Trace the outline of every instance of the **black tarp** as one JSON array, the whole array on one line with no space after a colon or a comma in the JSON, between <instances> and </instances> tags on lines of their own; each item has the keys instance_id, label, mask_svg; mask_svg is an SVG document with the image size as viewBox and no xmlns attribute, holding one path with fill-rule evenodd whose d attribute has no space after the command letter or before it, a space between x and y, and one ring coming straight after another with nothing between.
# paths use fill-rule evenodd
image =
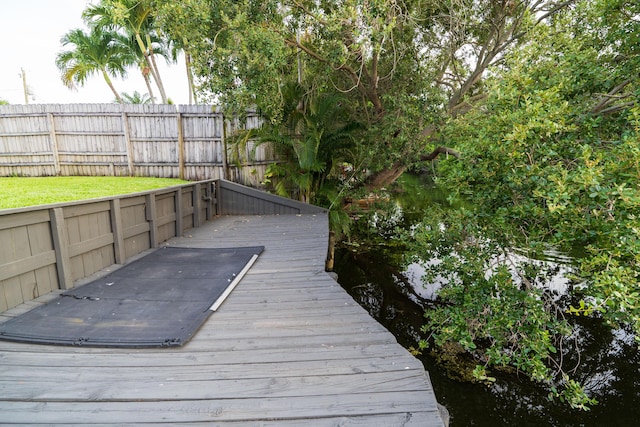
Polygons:
<instances>
[{"instance_id":1,"label":"black tarp","mask_svg":"<svg viewBox=\"0 0 640 427\"><path fill-rule=\"evenodd\" d=\"M211 312L209 308L225 291L245 268L263 251L264 247L253 247L214 249L165 247L157 250L99 279L65 292L59 297L0 325L0 339L33 343L94 346L99 347L161 347L182 345L190 339Z\"/></svg>"}]
</instances>

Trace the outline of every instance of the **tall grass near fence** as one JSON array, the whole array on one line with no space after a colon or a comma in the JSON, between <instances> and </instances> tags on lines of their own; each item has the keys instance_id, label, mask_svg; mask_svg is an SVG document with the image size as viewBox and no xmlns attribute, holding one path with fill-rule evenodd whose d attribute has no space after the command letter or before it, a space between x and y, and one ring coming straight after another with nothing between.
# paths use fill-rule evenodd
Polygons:
<instances>
[{"instance_id":1,"label":"tall grass near fence","mask_svg":"<svg viewBox=\"0 0 640 427\"><path fill-rule=\"evenodd\" d=\"M150 190L188 183L183 180L164 178L118 177L18 177L8 178L0 178L0 209L5 209L81 200L91 199Z\"/></svg>"}]
</instances>

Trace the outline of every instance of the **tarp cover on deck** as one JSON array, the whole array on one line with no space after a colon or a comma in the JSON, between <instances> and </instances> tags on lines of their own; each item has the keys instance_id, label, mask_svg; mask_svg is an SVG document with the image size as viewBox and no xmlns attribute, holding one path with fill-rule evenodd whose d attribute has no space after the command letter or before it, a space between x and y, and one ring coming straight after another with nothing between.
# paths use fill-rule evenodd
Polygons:
<instances>
[{"instance_id":1,"label":"tarp cover on deck","mask_svg":"<svg viewBox=\"0 0 640 427\"><path fill-rule=\"evenodd\" d=\"M33 343L96 346L101 347L161 347L182 345L189 340L211 312L209 308L265 248L259 247L213 249L165 247L157 250L95 281L63 293L60 297L0 325L0 339Z\"/></svg>"}]
</instances>

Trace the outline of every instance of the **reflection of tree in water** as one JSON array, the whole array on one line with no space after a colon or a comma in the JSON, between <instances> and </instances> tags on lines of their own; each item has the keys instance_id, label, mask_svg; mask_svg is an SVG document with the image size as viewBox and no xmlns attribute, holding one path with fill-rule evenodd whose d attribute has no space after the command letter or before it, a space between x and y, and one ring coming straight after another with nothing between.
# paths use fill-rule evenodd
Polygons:
<instances>
[{"instance_id":1,"label":"reflection of tree in water","mask_svg":"<svg viewBox=\"0 0 640 427\"><path fill-rule=\"evenodd\" d=\"M354 299L382 324L394 333L401 344L406 347L415 346L421 337L420 329L423 323L421 315L415 315L423 312L425 305L422 300L402 274L395 271L392 265L384 262L384 258L377 259L366 254L361 255L344 251L339 251L341 258L338 262L342 265L348 265L349 275L353 281L351 287L346 289ZM374 278L370 273L374 271L378 272ZM339 278L343 272L338 271Z\"/></svg>"},{"instance_id":2,"label":"reflection of tree in water","mask_svg":"<svg viewBox=\"0 0 640 427\"><path fill-rule=\"evenodd\" d=\"M581 360L572 360L571 363L580 364L576 374L586 385L588 390L598 399L599 403L598 407L594 408L593 415L599 414L599 408L619 408L620 412L629 411L636 414L636 423L639 412L638 401L640 397L640 353L632 335L623 329L610 329L597 319L589 318L578 318L576 322L577 337L581 351ZM602 418L603 422L609 420Z\"/></svg>"},{"instance_id":3,"label":"reflection of tree in water","mask_svg":"<svg viewBox=\"0 0 640 427\"><path fill-rule=\"evenodd\" d=\"M460 382L448 379L428 354L420 356L432 380L437 398L452 414L452 427L461 426L625 426L636 425L640 415L640 353L631 335L620 329L610 329L598 319L577 316L575 332L563 351L564 366L577 368L575 378L586 383L588 391L600 402L590 412L571 411L564 402L547 400L548 391L515 374L493 372L498 380L491 386ZM356 254L347 250L338 251L336 267L341 285L381 323L391 331L405 347L415 346L422 334L420 328L424 322L423 313L430 303L413 288L415 282L401 273L400 257L398 253L401 249L377 248L368 252ZM577 343L579 354L571 350Z\"/></svg>"}]
</instances>

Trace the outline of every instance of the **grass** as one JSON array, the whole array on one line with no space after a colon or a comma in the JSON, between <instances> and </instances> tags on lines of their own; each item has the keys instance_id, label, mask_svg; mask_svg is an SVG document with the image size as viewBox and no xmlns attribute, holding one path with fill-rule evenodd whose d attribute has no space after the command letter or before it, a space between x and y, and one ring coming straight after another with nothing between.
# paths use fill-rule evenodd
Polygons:
<instances>
[{"instance_id":1,"label":"grass","mask_svg":"<svg viewBox=\"0 0 640 427\"><path fill-rule=\"evenodd\" d=\"M167 187L187 183L183 180L163 178L128 177L77 177L20 177L0 178L0 209L6 209L97 198L131 193Z\"/></svg>"}]
</instances>

